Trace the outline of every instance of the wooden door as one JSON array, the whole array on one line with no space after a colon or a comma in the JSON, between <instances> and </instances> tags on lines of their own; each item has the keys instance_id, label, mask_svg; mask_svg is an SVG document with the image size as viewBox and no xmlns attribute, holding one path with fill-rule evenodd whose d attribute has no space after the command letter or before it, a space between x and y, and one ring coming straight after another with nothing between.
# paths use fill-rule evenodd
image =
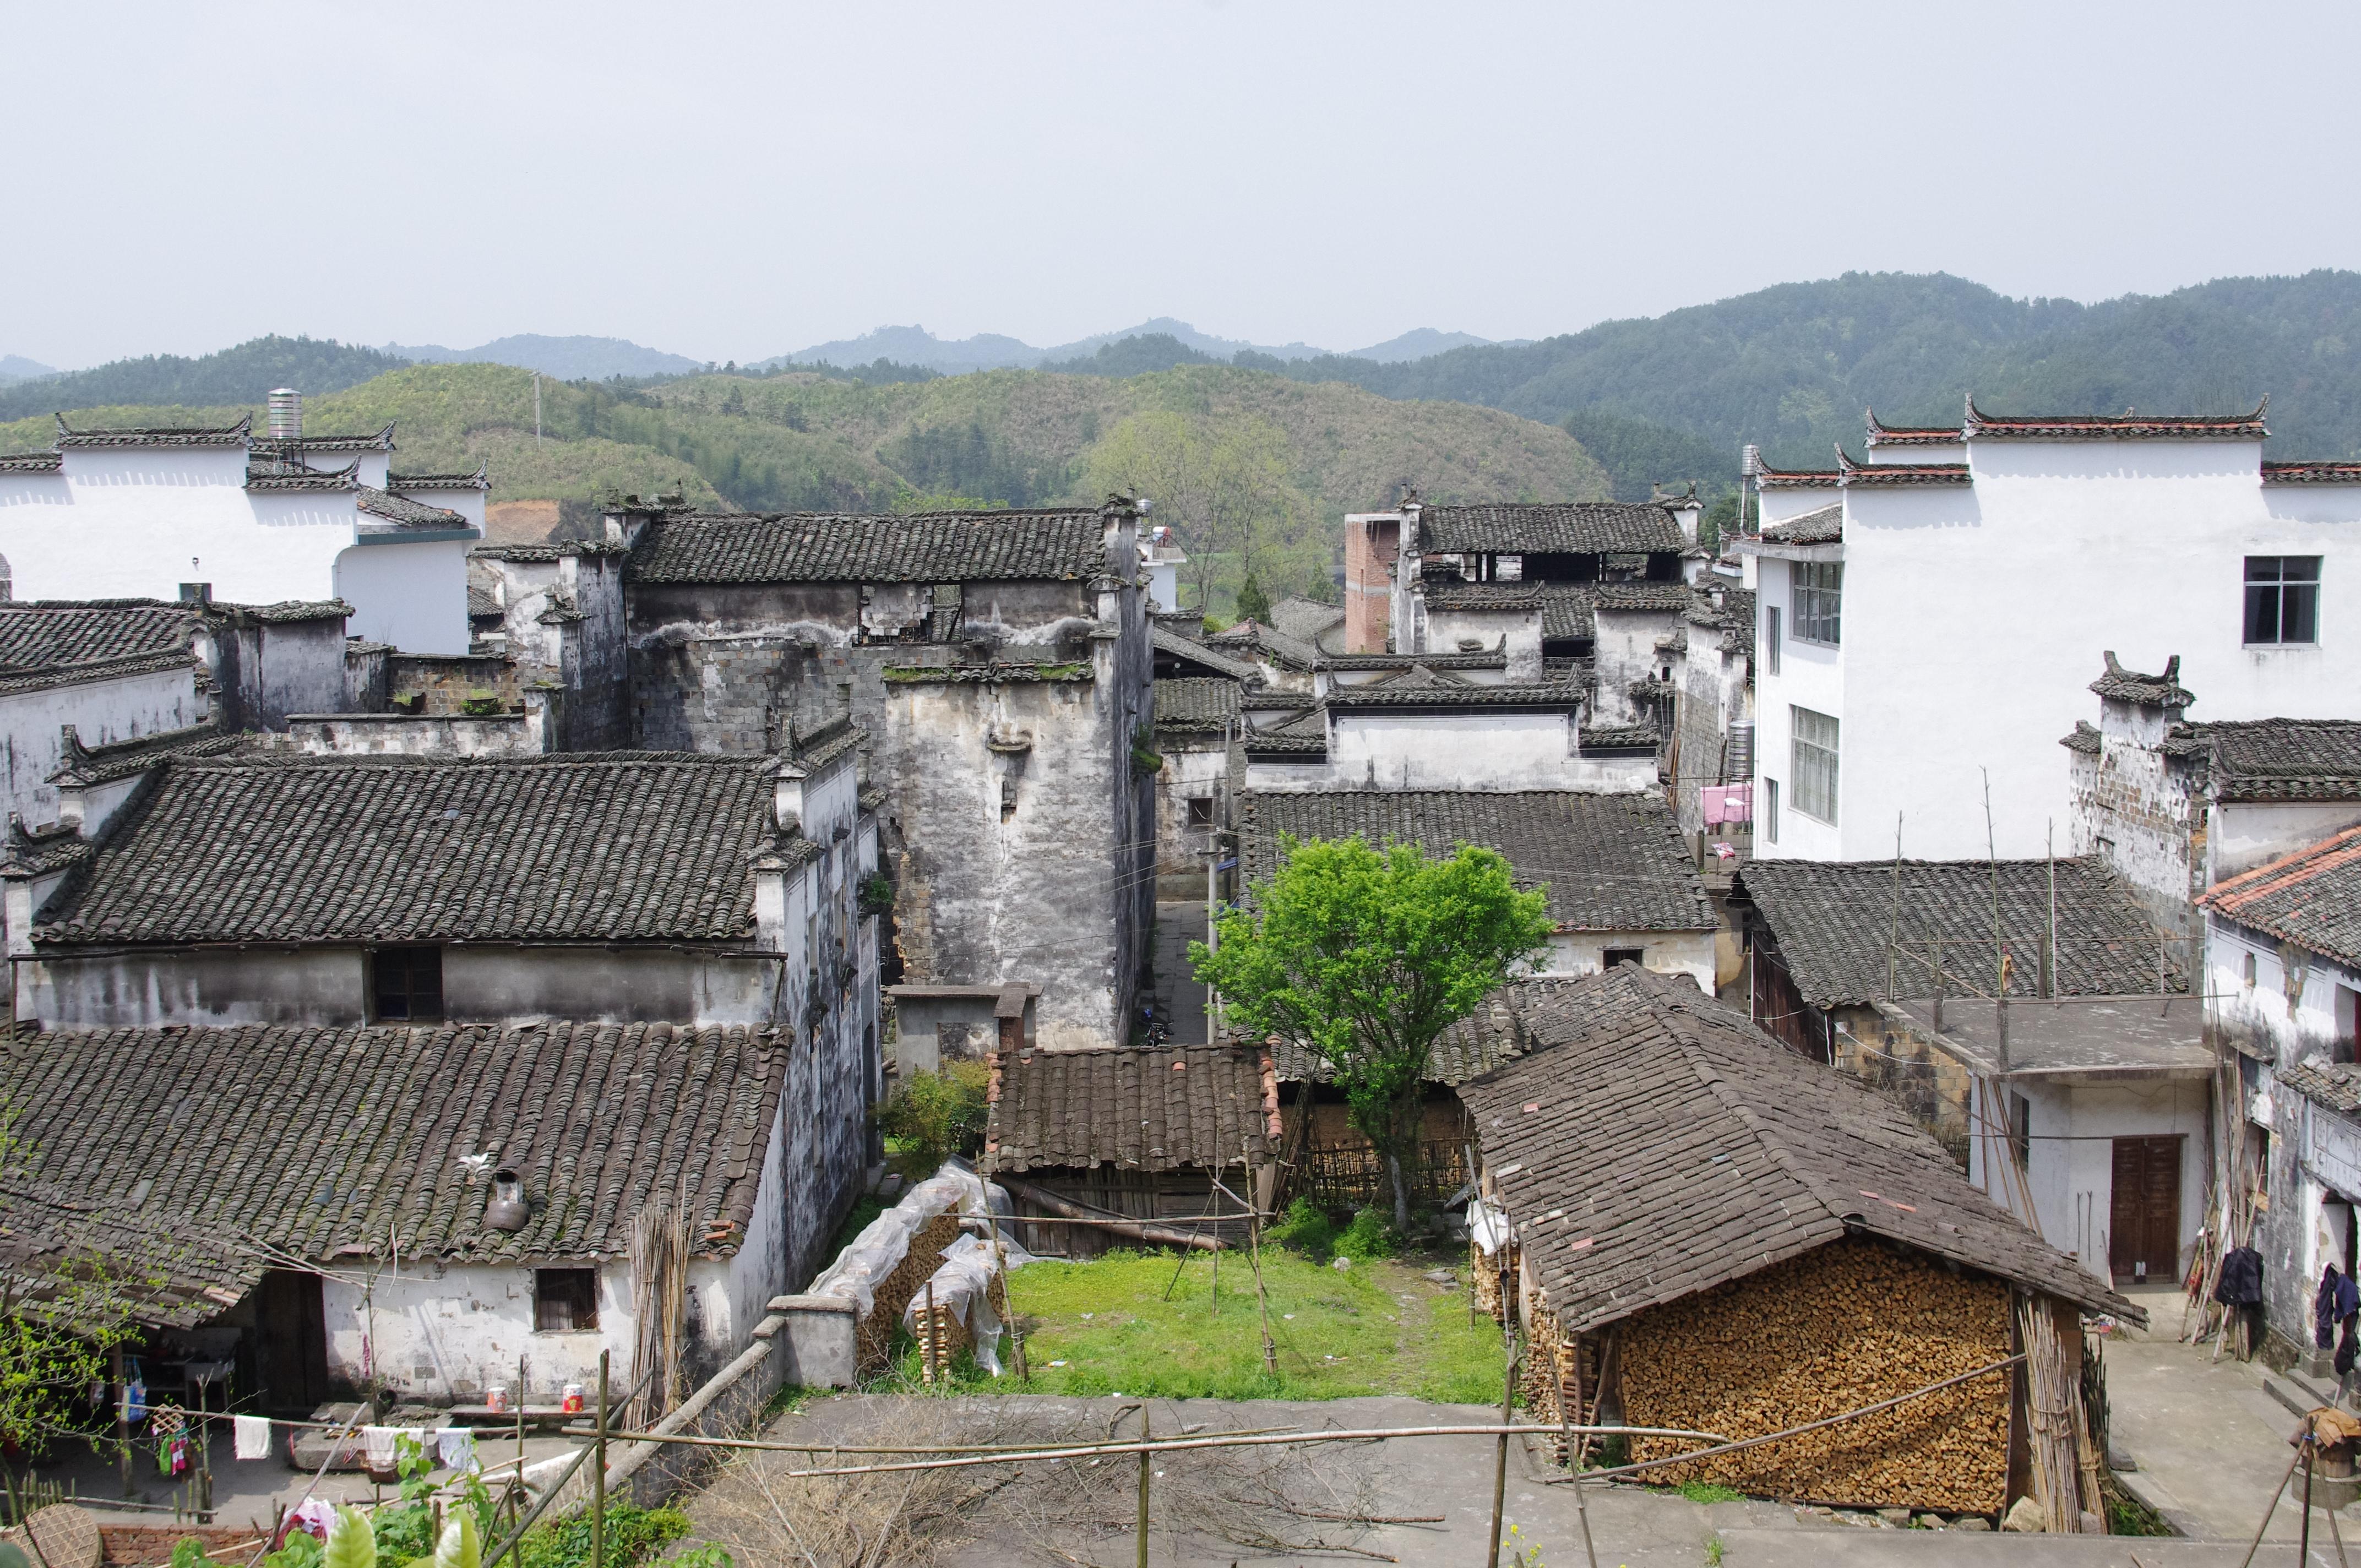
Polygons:
<instances>
[{"instance_id":1,"label":"wooden door","mask_svg":"<svg viewBox=\"0 0 2361 1568\"><path fill-rule=\"evenodd\" d=\"M2180 1206L2181 1135L2114 1138L2109 1244L2109 1264L2117 1285L2146 1281L2170 1282L2177 1279Z\"/></svg>"},{"instance_id":2,"label":"wooden door","mask_svg":"<svg viewBox=\"0 0 2361 1568\"><path fill-rule=\"evenodd\" d=\"M309 1414L328 1398L328 1378L321 1277L299 1271L267 1271L257 1288L256 1369L262 1406L272 1412Z\"/></svg>"}]
</instances>

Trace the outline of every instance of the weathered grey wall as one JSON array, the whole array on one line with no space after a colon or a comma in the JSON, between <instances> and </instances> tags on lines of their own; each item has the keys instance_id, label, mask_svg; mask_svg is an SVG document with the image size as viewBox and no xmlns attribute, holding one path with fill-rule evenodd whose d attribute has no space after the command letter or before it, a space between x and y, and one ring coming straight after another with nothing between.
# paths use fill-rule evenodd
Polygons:
<instances>
[{"instance_id":1,"label":"weathered grey wall","mask_svg":"<svg viewBox=\"0 0 2361 1568\"><path fill-rule=\"evenodd\" d=\"M292 952L214 948L41 960L19 965L19 1005L28 1015L60 1027L145 1027L170 1025L209 1025L361 1022L366 1004L362 950L357 947Z\"/></svg>"},{"instance_id":2,"label":"weathered grey wall","mask_svg":"<svg viewBox=\"0 0 2361 1568\"><path fill-rule=\"evenodd\" d=\"M2166 721L2163 710L2102 699L2099 754L2069 748L2070 811L2062 853L2101 855L2124 881L2161 929L2179 936L2197 929L2191 900L2202 892L2203 800L2193 792L2187 764L2166 756L2161 748Z\"/></svg>"},{"instance_id":3,"label":"weathered grey wall","mask_svg":"<svg viewBox=\"0 0 2361 1568\"><path fill-rule=\"evenodd\" d=\"M303 949L165 949L76 959L70 957L21 965L27 1010L46 1022L66 1027L132 1027L261 1023L349 1025L369 1021L363 948L325 947ZM609 1022L761 1023L767 1021L779 971L776 960L734 959L664 948L517 947L453 944L444 946L445 1013L449 1019L473 1022L543 1016Z\"/></svg>"},{"instance_id":4,"label":"weathered grey wall","mask_svg":"<svg viewBox=\"0 0 2361 1568\"><path fill-rule=\"evenodd\" d=\"M1597 680L1595 706L1587 719L1594 725L1621 725L1643 722L1648 716L1632 700L1628 690L1636 682L1654 678L1667 661L1657 652L1655 643L1684 624L1681 612L1675 610L1643 610L1601 604L1596 609L1593 652Z\"/></svg>"},{"instance_id":5,"label":"weathered grey wall","mask_svg":"<svg viewBox=\"0 0 2361 1568\"><path fill-rule=\"evenodd\" d=\"M254 627L258 671L258 698L254 718L263 729L285 729L289 716L301 713L316 714L340 711L347 700L345 623L340 618L258 623Z\"/></svg>"}]
</instances>

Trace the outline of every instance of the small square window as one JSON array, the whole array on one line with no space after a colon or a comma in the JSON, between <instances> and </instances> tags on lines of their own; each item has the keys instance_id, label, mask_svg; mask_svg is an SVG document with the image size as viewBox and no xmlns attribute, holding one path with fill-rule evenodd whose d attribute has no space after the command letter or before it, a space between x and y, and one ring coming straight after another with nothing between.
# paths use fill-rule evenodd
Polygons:
<instances>
[{"instance_id":1,"label":"small square window","mask_svg":"<svg viewBox=\"0 0 2361 1568\"><path fill-rule=\"evenodd\" d=\"M1189 798L1187 802L1187 827L1193 831L1211 831L1215 826L1214 809L1215 802L1212 796Z\"/></svg>"},{"instance_id":2,"label":"small square window","mask_svg":"<svg viewBox=\"0 0 2361 1568\"><path fill-rule=\"evenodd\" d=\"M535 1270L535 1329L541 1332L572 1332L594 1330L598 1326L597 1270L585 1268L544 1268Z\"/></svg>"},{"instance_id":3,"label":"small square window","mask_svg":"<svg viewBox=\"0 0 2361 1568\"><path fill-rule=\"evenodd\" d=\"M2312 644L2317 641L2321 556L2248 556L2245 558L2244 641L2248 645Z\"/></svg>"},{"instance_id":4,"label":"small square window","mask_svg":"<svg viewBox=\"0 0 2361 1568\"><path fill-rule=\"evenodd\" d=\"M381 1022L440 1021L444 1014L440 948L433 947L379 948L371 956L372 989L375 1019Z\"/></svg>"},{"instance_id":5,"label":"small square window","mask_svg":"<svg viewBox=\"0 0 2361 1568\"><path fill-rule=\"evenodd\" d=\"M1608 948L1603 950L1602 958L1603 967L1609 970L1620 964L1628 963L1636 967L1643 965L1644 948L1626 946L1626 948Z\"/></svg>"}]
</instances>

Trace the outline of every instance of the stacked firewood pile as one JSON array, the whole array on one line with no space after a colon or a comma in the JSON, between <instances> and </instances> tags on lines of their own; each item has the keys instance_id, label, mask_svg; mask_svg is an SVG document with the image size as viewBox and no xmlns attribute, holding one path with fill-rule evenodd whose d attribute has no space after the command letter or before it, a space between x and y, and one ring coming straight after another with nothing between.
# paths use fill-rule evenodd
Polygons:
<instances>
[{"instance_id":1,"label":"stacked firewood pile","mask_svg":"<svg viewBox=\"0 0 2361 1568\"><path fill-rule=\"evenodd\" d=\"M1617 1356L1623 1417L1632 1424L1681 1427L1744 1439L1871 1406L2002 1359L2011 1353L2009 1289L1998 1281L1953 1274L1931 1263L1863 1241L1844 1241L1676 1302L1650 1309L1621 1324ZM1892 1409L1737 1453L1648 1472L1646 1479L1665 1486L1698 1479L1752 1494L1834 1505L1995 1513L2006 1503L2011 1377L2004 1371L1912 1400ZM1667 1457L1694 1445L1683 1440L1636 1441L1633 1459Z\"/></svg>"},{"instance_id":2,"label":"stacked firewood pile","mask_svg":"<svg viewBox=\"0 0 2361 1568\"><path fill-rule=\"evenodd\" d=\"M875 1288L873 1310L860 1318L856 1332L856 1363L862 1375L882 1371L889 1361L894 1332L910 1301L941 1266L943 1250L958 1238L961 1229L958 1214L948 1212L929 1219L913 1232L908 1251L900 1264Z\"/></svg>"},{"instance_id":3,"label":"stacked firewood pile","mask_svg":"<svg viewBox=\"0 0 2361 1568\"><path fill-rule=\"evenodd\" d=\"M1503 1261L1499 1254L1485 1252L1472 1240L1469 1245L1469 1265L1475 1305L1498 1321L1502 1314L1501 1278ZM1512 1242L1508 1245L1505 1265L1511 1289L1520 1277L1520 1248Z\"/></svg>"},{"instance_id":4,"label":"stacked firewood pile","mask_svg":"<svg viewBox=\"0 0 2361 1568\"><path fill-rule=\"evenodd\" d=\"M922 1382L930 1383L949 1375L954 1356L975 1343L969 1324L961 1321L952 1305L925 1302L923 1283L916 1299L920 1305L910 1316L919 1356ZM991 1304L999 1320L1005 1324L1010 1319L1005 1271L995 1271L988 1287Z\"/></svg>"}]
</instances>

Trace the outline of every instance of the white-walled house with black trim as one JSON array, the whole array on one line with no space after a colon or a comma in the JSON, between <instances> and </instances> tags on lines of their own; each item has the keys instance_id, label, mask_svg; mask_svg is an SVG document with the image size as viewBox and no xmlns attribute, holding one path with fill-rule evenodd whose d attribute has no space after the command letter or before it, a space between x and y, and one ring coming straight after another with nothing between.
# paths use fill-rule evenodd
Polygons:
<instances>
[{"instance_id":1,"label":"white-walled house with black trim","mask_svg":"<svg viewBox=\"0 0 2361 1568\"><path fill-rule=\"evenodd\" d=\"M2360 463L2265 462L2265 410L2240 416L2019 418L1985 414L1971 402L1960 426L1904 429L1871 422L1866 460L1816 472L1757 467L1763 532L1741 545L1757 565L1756 857L1866 861L1894 855L1898 816L1905 855L1950 860L1986 853L1985 783L1989 777L1993 846L2002 857L2037 856L2066 840L2070 793L2056 742L2087 710L2080 679L2110 648L2140 663L2180 652L2183 680L2205 694L2207 719L2361 718L2361 693L2347 674L2361 657Z\"/></svg>"}]
</instances>

